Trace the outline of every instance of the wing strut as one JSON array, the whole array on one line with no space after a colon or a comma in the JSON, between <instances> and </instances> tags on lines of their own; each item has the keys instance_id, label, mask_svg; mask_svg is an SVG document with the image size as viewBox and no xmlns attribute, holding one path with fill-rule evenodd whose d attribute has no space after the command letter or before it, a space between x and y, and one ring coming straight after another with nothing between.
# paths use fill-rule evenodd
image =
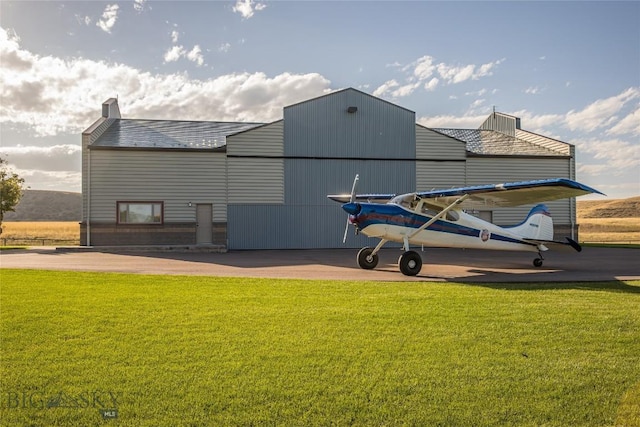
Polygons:
<instances>
[{"instance_id":1,"label":"wing strut","mask_svg":"<svg viewBox=\"0 0 640 427\"><path fill-rule=\"evenodd\" d=\"M467 198L469 197L469 194L465 194L456 200L448 206L442 210L435 216L420 227L407 236L407 241L411 239L420 232L424 230L438 220L444 216L450 210L461 203Z\"/></svg>"}]
</instances>

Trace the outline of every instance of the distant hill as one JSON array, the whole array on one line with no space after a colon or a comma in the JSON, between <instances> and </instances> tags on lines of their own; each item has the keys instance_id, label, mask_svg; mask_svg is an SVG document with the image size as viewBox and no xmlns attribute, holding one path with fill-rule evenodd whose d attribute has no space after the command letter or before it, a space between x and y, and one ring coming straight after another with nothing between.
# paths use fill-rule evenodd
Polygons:
<instances>
[{"instance_id":1,"label":"distant hill","mask_svg":"<svg viewBox=\"0 0 640 427\"><path fill-rule=\"evenodd\" d=\"M53 191L31 190L25 190L21 199L14 212L9 212L5 214L4 221L81 221L82 199L82 193Z\"/></svg>"},{"instance_id":2,"label":"distant hill","mask_svg":"<svg viewBox=\"0 0 640 427\"><path fill-rule=\"evenodd\" d=\"M583 218L635 218L640 217L640 196L623 199L619 199L599 201L590 200L584 201L578 200L577 207L578 217Z\"/></svg>"}]
</instances>

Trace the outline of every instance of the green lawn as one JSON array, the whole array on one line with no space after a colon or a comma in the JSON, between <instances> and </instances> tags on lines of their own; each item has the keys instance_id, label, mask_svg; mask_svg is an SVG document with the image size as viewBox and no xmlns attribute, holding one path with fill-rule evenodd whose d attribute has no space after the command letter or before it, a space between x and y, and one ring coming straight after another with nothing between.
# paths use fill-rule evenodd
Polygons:
<instances>
[{"instance_id":1,"label":"green lawn","mask_svg":"<svg viewBox=\"0 0 640 427\"><path fill-rule=\"evenodd\" d=\"M2 393L0 423L4 426L109 426L308 425L579 426L640 426L640 283L592 283L483 286L445 283L401 283L337 282L11 270L2 269L0 299L1 343L0 386ZM103 411L114 409L118 419L103 419Z\"/></svg>"}]
</instances>

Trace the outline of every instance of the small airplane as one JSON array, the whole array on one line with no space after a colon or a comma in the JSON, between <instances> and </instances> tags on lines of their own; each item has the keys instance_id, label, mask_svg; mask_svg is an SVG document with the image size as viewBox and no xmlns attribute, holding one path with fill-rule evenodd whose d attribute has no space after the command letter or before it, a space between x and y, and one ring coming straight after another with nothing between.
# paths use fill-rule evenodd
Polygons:
<instances>
[{"instance_id":1,"label":"small airplane","mask_svg":"<svg viewBox=\"0 0 640 427\"><path fill-rule=\"evenodd\" d=\"M537 252L539 256L533 260L534 267L541 267L544 259L542 253L553 247L570 247L580 252L582 248L577 242L567 237L565 241L553 241L553 221L546 205L538 204L532 208L523 222L517 225L502 227L483 220L467 213L462 209L472 209L498 207L512 207L580 196L593 193L605 195L599 191L569 179L559 178L464 187L450 189L400 194L356 194L355 189L360 176L356 175L353 184L351 194L327 195L330 200L343 203L342 208L349 214L343 240L346 241L349 223L356 227L356 231L368 236L381 239L375 248L365 247L358 252L357 263L363 269L374 269L378 263L378 252L388 242L402 243L404 251L398 261L399 271L408 276L416 276L422 268L422 259L418 253L410 249L410 245L433 247L464 248Z\"/></svg>"}]
</instances>

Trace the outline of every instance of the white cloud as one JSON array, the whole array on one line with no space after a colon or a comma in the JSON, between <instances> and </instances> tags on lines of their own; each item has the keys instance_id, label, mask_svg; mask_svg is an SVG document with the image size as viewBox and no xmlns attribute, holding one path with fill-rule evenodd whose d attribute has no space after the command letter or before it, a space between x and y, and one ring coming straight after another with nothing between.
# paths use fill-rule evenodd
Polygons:
<instances>
[{"instance_id":1,"label":"white cloud","mask_svg":"<svg viewBox=\"0 0 640 427\"><path fill-rule=\"evenodd\" d=\"M266 5L263 3L257 3L253 0L237 0L235 5L233 7L233 12L240 13L244 19L248 19L252 17L256 11L260 11L266 8Z\"/></svg>"},{"instance_id":2,"label":"white cloud","mask_svg":"<svg viewBox=\"0 0 640 427\"><path fill-rule=\"evenodd\" d=\"M425 80L432 76L436 69L436 65L434 65L432 56L423 56L416 61L413 70L413 75L420 80Z\"/></svg>"},{"instance_id":3,"label":"white cloud","mask_svg":"<svg viewBox=\"0 0 640 427\"><path fill-rule=\"evenodd\" d=\"M118 4L114 4L110 5L107 5L102 15L100 20L95 24L104 31L110 33L117 19L118 11L119 7Z\"/></svg>"},{"instance_id":4,"label":"white cloud","mask_svg":"<svg viewBox=\"0 0 640 427\"><path fill-rule=\"evenodd\" d=\"M573 131L578 129L590 132L596 129L610 125L618 120L615 116L624 106L628 102L640 97L640 88L636 87L632 87L615 96L595 101L580 111L570 111L566 116L566 126Z\"/></svg>"},{"instance_id":5,"label":"white cloud","mask_svg":"<svg viewBox=\"0 0 640 427\"><path fill-rule=\"evenodd\" d=\"M204 60L201 49L199 45L194 46L191 51L186 51L183 45L172 46L172 47L166 51L163 57L166 63L175 62L184 57L190 61L195 62L198 66L202 66L204 64Z\"/></svg>"},{"instance_id":6,"label":"white cloud","mask_svg":"<svg viewBox=\"0 0 640 427\"><path fill-rule=\"evenodd\" d=\"M147 0L134 0L134 4L133 5L135 10L139 13L143 11L144 11L147 6Z\"/></svg>"},{"instance_id":7,"label":"white cloud","mask_svg":"<svg viewBox=\"0 0 640 427\"><path fill-rule=\"evenodd\" d=\"M426 91L433 91L441 82L445 84L457 84L469 80L476 80L493 74L493 69L504 61L504 58L499 60L479 65L470 64L464 65L451 65L443 62L437 63L432 56L425 55L405 66L400 68L400 71L405 74L406 85L402 85L395 79L389 80L375 90L373 94L377 96L403 97L412 94L421 84ZM389 82L395 82L397 86L401 86L401 90L393 89ZM399 67L399 64L391 64L395 67ZM420 84L415 85L416 81Z\"/></svg>"},{"instance_id":8,"label":"white cloud","mask_svg":"<svg viewBox=\"0 0 640 427\"><path fill-rule=\"evenodd\" d=\"M171 39L173 44L176 44L178 41L179 37L179 33L177 30L173 30L171 33Z\"/></svg>"},{"instance_id":9,"label":"white cloud","mask_svg":"<svg viewBox=\"0 0 640 427\"><path fill-rule=\"evenodd\" d=\"M219 52L225 53L229 51L231 47L231 44L229 43L224 43L220 45L218 49Z\"/></svg>"},{"instance_id":10,"label":"white cloud","mask_svg":"<svg viewBox=\"0 0 640 427\"><path fill-rule=\"evenodd\" d=\"M178 45L180 46L172 46L164 55L164 61L167 62L174 62L180 59L181 57L186 55L186 51L182 45Z\"/></svg>"},{"instance_id":11,"label":"white cloud","mask_svg":"<svg viewBox=\"0 0 640 427\"><path fill-rule=\"evenodd\" d=\"M83 16L76 14L75 17L78 23L82 25L82 24L88 26L90 25L92 21L91 17L87 16Z\"/></svg>"},{"instance_id":12,"label":"white cloud","mask_svg":"<svg viewBox=\"0 0 640 427\"><path fill-rule=\"evenodd\" d=\"M607 131L607 134L612 135L622 135L627 134L631 135L640 136L640 107L639 107L625 117Z\"/></svg>"},{"instance_id":13,"label":"white cloud","mask_svg":"<svg viewBox=\"0 0 640 427\"><path fill-rule=\"evenodd\" d=\"M465 95L468 96L482 96L486 94L487 93L487 89L483 89L485 88L482 89L478 91L465 92Z\"/></svg>"},{"instance_id":14,"label":"white cloud","mask_svg":"<svg viewBox=\"0 0 640 427\"><path fill-rule=\"evenodd\" d=\"M282 118L282 107L331 92L330 82L318 73L297 74L285 73L270 77L262 73L236 73L205 80L195 80L184 74L153 74L124 65L75 58L65 59L49 56L39 56L21 48L18 36L0 28L0 94L3 100L0 104L0 125L28 126L33 135L79 134L101 116L101 102L118 94L123 116L137 118L268 122ZM183 49L169 55L169 59L186 54ZM192 57L198 60L197 50L192 50Z\"/></svg>"},{"instance_id":15,"label":"white cloud","mask_svg":"<svg viewBox=\"0 0 640 427\"><path fill-rule=\"evenodd\" d=\"M21 177L25 179L25 182L30 189L77 192L81 191L81 181L82 175L79 170L80 165L75 170L57 171L53 171L37 169L31 169L15 168L14 171Z\"/></svg>"},{"instance_id":16,"label":"white cloud","mask_svg":"<svg viewBox=\"0 0 640 427\"><path fill-rule=\"evenodd\" d=\"M570 143L576 145L581 152L591 154L594 159L603 161L607 166L610 174L620 174L627 170L636 169L640 168L640 145L636 144L631 144L630 142L618 139L586 139L575 140Z\"/></svg>"},{"instance_id":17,"label":"white cloud","mask_svg":"<svg viewBox=\"0 0 640 427\"><path fill-rule=\"evenodd\" d=\"M535 95L539 93L540 93L541 89L538 87L529 87L523 91L525 92L523 93Z\"/></svg>"},{"instance_id":18,"label":"white cloud","mask_svg":"<svg viewBox=\"0 0 640 427\"><path fill-rule=\"evenodd\" d=\"M394 88L399 86L399 83L394 79L387 81L383 84L373 91L372 95L375 96L380 97L378 96L383 96L389 92Z\"/></svg>"},{"instance_id":19,"label":"white cloud","mask_svg":"<svg viewBox=\"0 0 640 427\"><path fill-rule=\"evenodd\" d=\"M0 151L10 162L18 168L25 168L38 169L52 171L58 171L77 170L81 161L81 149L80 145L66 144L61 144L50 146L3 146Z\"/></svg>"},{"instance_id":20,"label":"white cloud","mask_svg":"<svg viewBox=\"0 0 640 427\"><path fill-rule=\"evenodd\" d=\"M438 78L434 77L429 82L425 83L424 88L425 90L429 91L433 91L438 86L439 80Z\"/></svg>"},{"instance_id":21,"label":"white cloud","mask_svg":"<svg viewBox=\"0 0 640 427\"><path fill-rule=\"evenodd\" d=\"M202 66L204 62L204 60L201 49L199 45L195 45L192 49L192 50L187 53L186 54L186 58L191 61L196 63L198 66Z\"/></svg>"}]
</instances>

